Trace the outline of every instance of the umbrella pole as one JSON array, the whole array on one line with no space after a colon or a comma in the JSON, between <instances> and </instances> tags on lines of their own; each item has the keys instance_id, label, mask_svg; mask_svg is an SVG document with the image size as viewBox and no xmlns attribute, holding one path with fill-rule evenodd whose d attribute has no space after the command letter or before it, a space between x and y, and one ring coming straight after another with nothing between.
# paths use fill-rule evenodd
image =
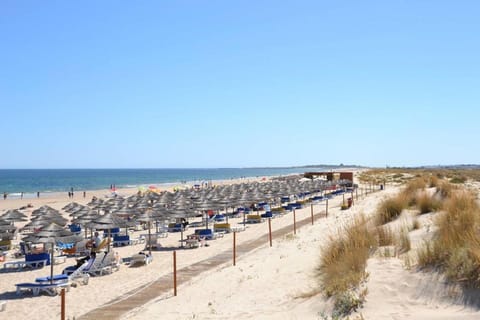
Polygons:
<instances>
[{"instance_id":1,"label":"umbrella pole","mask_svg":"<svg viewBox=\"0 0 480 320\"><path fill-rule=\"evenodd\" d=\"M54 257L54 244L52 241L51 252L51 259L50 264L51 268L50 277L50 284L53 284L53 273Z\"/></svg>"},{"instance_id":2,"label":"umbrella pole","mask_svg":"<svg viewBox=\"0 0 480 320\"><path fill-rule=\"evenodd\" d=\"M182 223L181 232L181 246L183 249L184 245L183 240L183 236L184 228Z\"/></svg>"},{"instance_id":3,"label":"umbrella pole","mask_svg":"<svg viewBox=\"0 0 480 320\"><path fill-rule=\"evenodd\" d=\"M151 246L152 248L151 237L151 223L152 222L148 221L148 233L149 239L148 243L149 245L149 256L152 257Z\"/></svg>"},{"instance_id":4,"label":"umbrella pole","mask_svg":"<svg viewBox=\"0 0 480 320\"><path fill-rule=\"evenodd\" d=\"M107 252L110 252L110 244L111 234L111 230L109 227L108 232L107 247Z\"/></svg>"}]
</instances>

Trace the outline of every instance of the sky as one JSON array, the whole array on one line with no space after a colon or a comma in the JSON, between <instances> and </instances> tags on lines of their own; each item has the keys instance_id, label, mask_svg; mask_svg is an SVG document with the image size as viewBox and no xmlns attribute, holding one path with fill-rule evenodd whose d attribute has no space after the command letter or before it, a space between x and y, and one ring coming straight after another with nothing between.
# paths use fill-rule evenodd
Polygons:
<instances>
[{"instance_id":1,"label":"sky","mask_svg":"<svg viewBox=\"0 0 480 320\"><path fill-rule=\"evenodd\" d=\"M381 167L480 163L479 133L480 107L480 1L399 0L385 1L257 1L202 1L47 1L1 0L0 5L0 129L1 138L0 168L199 168L308 165L313 164L352 164Z\"/></svg>"}]
</instances>

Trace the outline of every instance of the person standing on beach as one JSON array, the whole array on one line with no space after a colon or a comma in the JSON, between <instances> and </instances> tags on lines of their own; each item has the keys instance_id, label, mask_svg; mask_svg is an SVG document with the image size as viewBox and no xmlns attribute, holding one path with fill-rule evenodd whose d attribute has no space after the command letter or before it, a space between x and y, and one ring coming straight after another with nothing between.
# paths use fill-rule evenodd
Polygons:
<instances>
[{"instance_id":1,"label":"person standing on beach","mask_svg":"<svg viewBox=\"0 0 480 320\"><path fill-rule=\"evenodd\" d=\"M37 198L41 197L40 196L40 192L37 192Z\"/></svg>"},{"instance_id":2,"label":"person standing on beach","mask_svg":"<svg viewBox=\"0 0 480 320\"><path fill-rule=\"evenodd\" d=\"M3 195L5 201L7 198L7 194L5 191Z\"/></svg>"},{"instance_id":3,"label":"person standing on beach","mask_svg":"<svg viewBox=\"0 0 480 320\"><path fill-rule=\"evenodd\" d=\"M83 198L86 198L86 191L84 191L83 194Z\"/></svg>"},{"instance_id":4,"label":"person standing on beach","mask_svg":"<svg viewBox=\"0 0 480 320\"><path fill-rule=\"evenodd\" d=\"M23 192L21 192L21 199L23 199Z\"/></svg>"}]
</instances>

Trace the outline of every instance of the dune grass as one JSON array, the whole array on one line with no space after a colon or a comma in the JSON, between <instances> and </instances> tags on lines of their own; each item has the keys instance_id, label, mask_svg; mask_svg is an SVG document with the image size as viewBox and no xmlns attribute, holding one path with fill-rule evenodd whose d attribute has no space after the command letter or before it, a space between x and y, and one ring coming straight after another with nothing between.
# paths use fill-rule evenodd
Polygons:
<instances>
[{"instance_id":1,"label":"dune grass","mask_svg":"<svg viewBox=\"0 0 480 320\"><path fill-rule=\"evenodd\" d=\"M377 226L376 229L377 238L378 242L378 246L382 247L383 246L389 246L394 244L395 242L395 238L394 234L392 230L389 226Z\"/></svg>"},{"instance_id":2,"label":"dune grass","mask_svg":"<svg viewBox=\"0 0 480 320\"><path fill-rule=\"evenodd\" d=\"M436 194L438 194L442 199L446 199L452 196L454 192L457 188L458 187L446 181L443 181L437 185L436 190L437 188Z\"/></svg>"},{"instance_id":3,"label":"dune grass","mask_svg":"<svg viewBox=\"0 0 480 320\"><path fill-rule=\"evenodd\" d=\"M478 231L480 228L480 209L476 201L475 196L468 192L462 191L454 194L445 204L445 212L441 214L435 222L437 229L434 237L431 242L426 243L417 251L417 259L420 267L434 268L444 273L450 281L460 281L467 285L480 288L480 235Z\"/></svg>"},{"instance_id":4,"label":"dune grass","mask_svg":"<svg viewBox=\"0 0 480 320\"><path fill-rule=\"evenodd\" d=\"M366 275L365 269L367 260L372 249L376 247L377 241L374 234L368 230L367 223L364 216L354 219L353 223L340 229L336 237L331 237L327 245L323 248L319 266L317 272L320 282L322 290L328 297L333 297L338 298L358 287L361 282L365 279Z\"/></svg>"},{"instance_id":5,"label":"dune grass","mask_svg":"<svg viewBox=\"0 0 480 320\"><path fill-rule=\"evenodd\" d=\"M408 205L408 199L402 194L397 195L397 196L383 200L377 209L377 212L374 219L377 226L383 225L396 219Z\"/></svg>"},{"instance_id":6,"label":"dune grass","mask_svg":"<svg viewBox=\"0 0 480 320\"><path fill-rule=\"evenodd\" d=\"M420 214L424 214L432 212L435 212L441 209L442 205L441 201L435 198L424 192L418 195L417 194L416 202L416 206L419 210Z\"/></svg>"},{"instance_id":7,"label":"dune grass","mask_svg":"<svg viewBox=\"0 0 480 320\"><path fill-rule=\"evenodd\" d=\"M410 251L411 247L411 244L408 232L409 231L405 228L403 228L400 232L397 239L396 247L398 248L398 252L400 253L404 253Z\"/></svg>"}]
</instances>

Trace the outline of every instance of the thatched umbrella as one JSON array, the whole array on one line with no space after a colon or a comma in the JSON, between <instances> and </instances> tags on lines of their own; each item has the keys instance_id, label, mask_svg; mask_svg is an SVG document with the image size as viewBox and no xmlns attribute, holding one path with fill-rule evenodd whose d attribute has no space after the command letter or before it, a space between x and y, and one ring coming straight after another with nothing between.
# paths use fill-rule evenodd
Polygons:
<instances>
[{"instance_id":1,"label":"thatched umbrella","mask_svg":"<svg viewBox=\"0 0 480 320\"><path fill-rule=\"evenodd\" d=\"M14 222L21 221L27 221L27 216L19 211L15 209L16 210L9 210L1 216L0 217L2 220L14 223Z\"/></svg>"},{"instance_id":2,"label":"thatched umbrella","mask_svg":"<svg viewBox=\"0 0 480 320\"><path fill-rule=\"evenodd\" d=\"M148 224L148 240L149 256L152 257L151 246L151 222L156 220L158 217L155 216L153 210L151 209L147 209L141 214L136 217L136 221L144 222Z\"/></svg>"},{"instance_id":3,"label":"thatched umbrella","mask_svg":"<svg viewBox=\"0 0 480 320\"><path fill-rule=\"evenodd\" d=\"M50 280L53 284L53 276L54 254L54 246L57 241L72 243L73 242L79 242L83 238L74 234L69 230L67 230L58 225L54 223L50 223L50 224L42 228L42 230L36 233L30 235L21 240L36 243L44 243L42 244L51 243L51 259L50 263L51 267L51 273Z\"/></svg>"}]
</instances>

